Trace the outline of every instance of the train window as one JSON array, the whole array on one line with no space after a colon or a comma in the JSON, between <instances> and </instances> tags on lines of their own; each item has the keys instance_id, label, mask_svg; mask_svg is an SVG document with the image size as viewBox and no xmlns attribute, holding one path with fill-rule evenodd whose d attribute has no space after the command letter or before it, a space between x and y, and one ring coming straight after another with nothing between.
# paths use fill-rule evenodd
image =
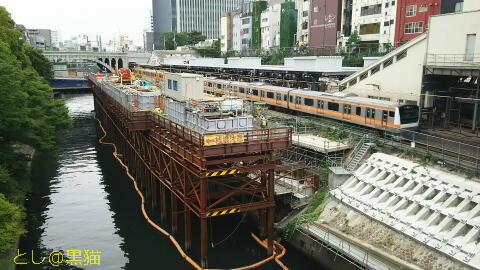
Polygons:
<instances>
[{"instance_id":1,"label":"train window","mask_svg":"<svg viewBox=\"0 0 480 270\"><path fill-rule=\"evenodd\" d=\"M367 112L366 117L369 118L371 117L371 109L369 108L367 108Z\"/></svg>"},{"instance_id":2,"label":"train window","mask_svg":"<svg viewBox=\"0 0 480 270\"><path fill-rule=\"evenodd\" d=\"M389 111L389 117L390 117L394 118L395 116L395 111Z\"/></svg>"},{"instance_id":3,"label":"train window","mask_svg":"<svg viewBox=\"0 0 480 270\"><path fill-rule=\"evenodd\" d=\"M317 106L322 109L324 108L324 102L325 101L322 100L318 101L318 105Z\"/></svg>"},{"instance_id":4,"label":"train window","mask_svg":"<svg viewBox=\"0 0 480 270\"><path fill-rule=\"evenodd\" d=\"M356 115L359 115L360 117L361 113L361 107L356 107Z\"/></svg>"},{"instance_id":5,"label":"train window","mask_svg":"<svg viewBox=\"0 0 480 270\"><path fill-rule=\"evenodd\" d=\"M222 85L221 84L217 84L217 87L218 89L222 89Z\"/></svg>"},{"instance_id":6,"label":"train window","mask_svg":"<svg viewBox=\"0 0 480 270\"><path fill-rule=\"evenodd\" d=\"M351 105L348 105L347 112L349 114L351 114Z\"/></svg>"},{"instance_id":7,"label":"train window","mask_svg":"<svg viewBox=\"0 0 480 270\"><path fill-rule=\"evenodd\" d=\"M262 90L260 90L260 95L261 97L265 97L265 92Z\"/></svg>"},{"instance_id":8,"label":"train window","mask_svg":"<svg viewBox=\"0 0 480 270\"><path fill-rule=\"evenodd\" d=\"M172 89L172 80L170 79L168 79L168 89Z\"/></svg>"},{"instance_id":9,"label":"train window","mask_svg":"<svg viewBox=\"0 0 480 270\"><path fill-rule=\"evenodd\" d=\"M240 93L245 93L245 89L242 87L240 87L239 90Z\"/></svg>"},{"instance_id":10,"label":"train window","mask_svg":"<svg viewBox=\"0 0 480 270\"><path fill-rule=\"evenodd\" d=\"M334 102L328 102L328 109L333 111L337 111L338 113L339 109L339 104Z\"/></svg>"},{"instance_id":11,"label":"train window","mask_svg":"<svg viewBox=\"0 0 480 270\"><path fill-rule=\"evenodd\" d=\"M382 120L383 122L387 122L388 120L388 111L383 110L382 113Z\"/></svg>"},{"instance_id":12,"label":"train window","mask_svg":"<svg viewBox=\"0 0 480 270\"><path fill-rule=\"evenodd\" d=\"M277 100L281 100L281 94L280 93L276 93L276 98Z\"/></svg>"},{"instance_id":13,"label":"train window","mask_svg":"<svg viewBox=\"0 0 480 270\"><path fill-rule=\"evenodd\" d=\"M178 81L174 80L173 81L173 90L178 91Z\"/></svg>"},{"instance_id":14,"label":"train window","mask_svg":"<svg viewBox=\"0 0 480 270\"><path fill-rule=\"evenodd\" d=\"M295 103L297 104L301 104L301 97L296 96L295 99Z\"/></svg>"},{"instance_id":15,"label":"train window","mask_svg":"<svg viewBox=\"0 0 480 270\"><path fill-rule=\"evenodd\" d=\"M304 105L309 106L314 106L314 100L309 98L305 98L304 101Z\"/></svg>"},{"instance_id":16,"label":"train window","mask_svg":"<svg viewBox=\"0 0 480 270\"><path fill-rule=\"evenodd\" d=\"M233 87L234 91L234 92L238 92L238 87L236 86Z\"/></svg>"},{"instance_id":17,"label":"train window","mask_svg":"<svg viewBox=\"0 0 480 270\"><path fill-rule=\"evenodd\" d=\"M406 124L418 122L419 116L419 110L418 106L414 105L404 105L399 108L400 118L400 123L402 124Z\"/></svg>"},{"instance_id":18,"label":"train window","mask_svg":"<svg viewBox=\"0 0 480 270\"><path fill-rule=\"evenodd\" d=\"M286 101L287 101L287 95L283 95L283 100Z\"/></svg>"},{"instance_id":19,"label":"train window","mask_svg":"<svg viewBox=\"0 0 480 270\"><path fill-rule=\"evenodd\" d=\"M290 95L289 98L289 102L292 103L293 101L293 96Z\"/></svg>"},{"instance_id":20,"label":"train window","mask_svg":"<svg viewBox=\"0 0 480 270\"><path fill-rule=\"evenodd\" d=\"M272 92L267 92L267 98L269 98L273 99L274 97L274 93Z\"/></svg>"},{"instance_id":21,"label":"train window","mask_svg":"<svg viewBox=\"0 0 480 270\"><path fill-rule=\"evenodd\" d=\"M374 109L372 109L372 113L371 118L374 119L375 119L375 114L376 110Z\"/></svg>"},{"instance_id":22,"label":"train window","mask_svg":"<svg viewBox=\"0 0 480 270\"><path fill-rule=\"evenodd\" d=\"M258 90L254 89L253 90L253 95L258 96Z\"/></svg>"},{"instance_id":23,"label":"train window","mask_svg":"<svg viewBox=\"0 0 480 270\"><path fill-rule=\"evenodd\" d=\"M212 87L212 83L210 82L208 82L208 86L211 87Z\"/></svg>"}]
</instances>

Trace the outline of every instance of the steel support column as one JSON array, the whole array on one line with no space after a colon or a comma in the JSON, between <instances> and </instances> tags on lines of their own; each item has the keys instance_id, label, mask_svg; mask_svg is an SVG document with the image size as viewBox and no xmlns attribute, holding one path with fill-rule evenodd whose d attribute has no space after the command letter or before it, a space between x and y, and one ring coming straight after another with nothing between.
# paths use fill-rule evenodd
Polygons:
<instances>
[{"instance_id":1,"label":"steel support column","mask_svg":"<svg viewBox=\"0 0 480 270\"><path fill-rule=\"evenodd\" d=\"M184 211L184 217L185 243L185 250L187 250L187 251L191 249L191 216L190 209L186 208Z\"/></svg>"},{"instance_id":2,"label":"steel support column","mask_svg":"<svg viewBox=\"0 0 480 270\"><path fill-rule=\"evenodd\" d=\"M201 244L200 257L201 265L204 269L208 267L207 259L208 249L208 229L207 225L208 225L206 216L207 208L208 201L207 192L208 187L207 178L200 178L200 198L201 202L200 209L201 207L200 226L200 231L201 237L200 246Z\"/></svg>"},{"instance_id":3,"label":"steel support column","mask_svg":"<svg viewBox=\"0 0 480 270\"><path fill-rule=\"evenodd\" d=\"M165 195L166 197L165 187L164 185L160 183L160 209L161 219L164 220L165 220L166 216L166 200Z\"/></svg>"},{"instance_id":4,"label":"steel support column","mask_svg":"<svg viewBox=\"0 0 480 270\"><path fill-rule=\"evenodd\" d=\"M267 254L272 256L273 252L273 235L274 213L274 207L270 207L268 208L267 209ZM268 196L268 200L270 201L274 201L274 171L275 170L271 169L268 171L267 188Z\"/></svg>"},{"instance_id":5,"label":"steel support column","mask_svg":"<svg viewBox=\"0 0 480 270\"><path fill-rule=\"evenodd\" d=\"M475 100L474 112L472 124L472 132L475 133L477 125L478 106L478 102L480 87L480 77L477 77L477 87L476 91Z\"/></svg>"},{"instance_id":6,"label":"steel support column","mask_svg":"<svg viewBox=\"0 0 480 270\"><path fill-rule=\"evenodd\" d=\"M175 196L172 191L170 198L171 198L171 212L172 218L171 222L172 228L172 234L176 234L178 229L178 213L177 204L177 200L176 196Z\"/></svg>"}]
</instances>

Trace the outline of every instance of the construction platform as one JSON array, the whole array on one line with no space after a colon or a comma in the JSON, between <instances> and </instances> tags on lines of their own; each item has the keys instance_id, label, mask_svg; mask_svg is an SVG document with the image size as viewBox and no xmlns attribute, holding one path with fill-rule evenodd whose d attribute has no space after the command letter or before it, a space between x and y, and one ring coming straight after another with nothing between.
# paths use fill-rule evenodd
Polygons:
<instances>
[{"instance_id":1,"label":"construction platform","mask_svg":"<svg viewBox=\"0 0 480 270\"><path fill-rule=\"evenodd\" d=\"M310 134L295 134L292 136L293 144L315 151L327 154L331 152L336 152L346 150L352 147L346 143L338 141L333 141L323 137L317 136Z\"/></svg>"},{"instance_id":2,"label":"construction platform","mask_svg":"<svg viewBox=\"0 0 480 270\"><path fill-rule=\"evenodd\" d=\"M268 255L273 254L273 230L275 202L274 181L275 170L280 164L281 155L276 152L292 146L292 130L288 127L257 129L249 128L227 131L201 132L176 122L170 117L158 112L165 100L159 91L150 91L136 87L120 85L107 78L100 78L91 74L88 79L93 89L96 116L105 128L108 135L107 139L116 145L118 152L141 188L142 192L152 205L159 208L162 220L167 217L167 190L170 196L172 235L177 234L178 214L183 213L184 227L185 250L191 249L191 213L200 219L200 266L206 269L209 243L208 236L208 218L216 218L228 214L239 214L249 211L259 210L261 233L267 236Z\"/></svg>"}]
</instances>

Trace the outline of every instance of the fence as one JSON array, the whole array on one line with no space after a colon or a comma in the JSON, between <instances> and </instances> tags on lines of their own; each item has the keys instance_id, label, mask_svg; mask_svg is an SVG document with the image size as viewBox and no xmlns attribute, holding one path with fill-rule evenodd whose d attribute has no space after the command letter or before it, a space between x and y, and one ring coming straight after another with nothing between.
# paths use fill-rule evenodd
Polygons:
<instances>
[{"instance_id":1,"label":"fence","mask_svg":"<svg viewBox=\"0 0 480 270\"><path fill-rule=\"evenodd\" d=\"M480 67L480 55L476 54L427 54L427 65L435 66L464 67L468 67L472 66L476 67Z\"/></svg>"},{"instance_id":2,"label":"fence","mask_svg":"<svg viewBox=\"0 0 480 270\"><path fill-rule=\"evenodd\" d=\"M272 121L277 121L287 126L291 126L296 133L302 130L307 131L317 128L330 128L341 129L348 133L349 141L352 143L358 142L366 133L370 141L381 147L388 147L398 152L402 152L406 154L410 154L422 159L427 162L432 162L439 165L459 170L468 175L475 176L480 176L480 147L419 132L407 130L402 130L398 133L376 130L316 117L312 116L307 116L303 117L273 117L269 119ZM339 164L337 161L332 163Z\"/></svg>"}]
</instances>

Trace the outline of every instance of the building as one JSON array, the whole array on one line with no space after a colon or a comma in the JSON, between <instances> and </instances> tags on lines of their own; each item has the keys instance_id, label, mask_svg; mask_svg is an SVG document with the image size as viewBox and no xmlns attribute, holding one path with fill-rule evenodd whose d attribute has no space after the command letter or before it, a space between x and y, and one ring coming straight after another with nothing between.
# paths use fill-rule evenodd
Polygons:
<instances>
[{"instance_id":1,"label":"building","mask_svg":"<svg viewBox=\"0 0 480 270\"><path fill-rule=\"evenodd\" d=\"M262 40L261 49L264 50L268 50L273 47L278 47L280 44L280 20L281 4L276 4L268 7L261 15L261 36Z\"/></svg>"},{"instance_id":2,"label":"building","mask_svg":"<svg viewBox=\"0 0 480 270\"><path fill-rule=\"evenodd\" d=\"M310 0L310 17L309 32L310 30L309 45L312 47L335 47L337 44L337 32L339 32L341 27L341 0Z\"/></svg>"},{"instance_id":3,"label":"building","mask_svg":"<svg viewBox=\"0 0 480 270\"><path fill-rule=\"evenodd\" d=\"M26 35L28 36L29 42L32 46L43 50L52 48L52 31L49 29L26 29Z\"/></svg>"},{"instance_id":4,"label":"building","mask_svg":"<svg viewBox=\"0 0 480 270\"><path fill-rule=\"evenodd\" d=\"M340 18L340 30L339 34L337 38L337 45L340 46L344 46L345 44L352 32L352 16L353 0L341 0L342 2L341 1L342 12Z\"/></svg>"},{"instance_id":5,"label":"building","mask_svg":"<svg viewBox=\"0 0 480 270\"><path fill-rule=\"evenodd\" d=\"M345 45L346 42L351 34L355 31L360 35L361 43L365 46L373 46L381 48L386 46L393 45L395 38L395 24L397 8L396 7L396 0L355 0L351 1L351 6L349 0L344 0L345 5L342 11L347 14L351 13L351 21L347 18L341 20L344 25L341 27L342 35L337 44ZM315 14L314 10L311 14ZM350 35L347 35L349 31Z\"/></svg>"},{"instance_id":6,"label":"building","mask_svg":"<svg viewBox=\"0 0 480 270\"><path fill-rule=\"evenodd\" d=\"M281 4L280 25L280 47L282 48L295 47L295 38L297 31L297 11L295 8L295 2L291 1L288 1Z\"/></svg>"},{"instance_id":7,"label":"building","mask_svg":"<svg viewBox=\"0 0 480 270\"><path fill-rule=\"evenodd\" d=\"M296 42L297 46L308 45L309 41L310 23L310 0L296 0L296 8L298 12L297 21L297 25Z\"/></svg>"},{"instance_id":8,"label":"building","mask_svg":"<svg viewBox=\"0 0 480 270\"><path fill-rule=\"evenodd\" d=\"M397 0L397 9L395 37L394 45L397 46L420 35L428 29L428 24L430 16L440 14L441 0Z\"/></svg>"},{"instance_id":9,"label":"building","mask_svg":"<svg viewBox=\"0 0 480 270\"><path fill-rule=\"evenodd\" d=\"M155 42L155 49L163 48L163 43L161 39L162 33L169 32L180 32L199 31L209 39L215 39L220 37L220 19L222 14L227 11L230 11L238 7L244 0L160 0L153 0L153 18Z\"/></svg>"},{"instance_id":10,"label":"building","mask_svg":"<svg viewBox=\"0 0 480 270\"><path fill-rule=\"evenodd\" d=\"M225 12L224 14L223 12L220 22L220 43L221 53L225 53L232 50L232 45L233 47L232 41L233 37L232 28L232 18L231 13L227 12Z\"/></svg>"},{"instance_id":11,"label":"building","mask_svg":"<svg viewBox=\"0 0 480 270\"><path fill-rule=\"evenodd\" d=\"M146 52L152 52L154 49L154 33L149 31L144 31L143 36L144 48Z\"/></svg>"},{"instance_id":12,"label":"building","mask_svg":"<svg viewBox=\"0 0 480 270\"><path fill-rule=\"evenodd\" d=\"M125 52L130 51L134 49L134 45L132 40L129 39L127 35L119 35L119 36L108 42L105 46L106 51L113 52Z\"/></svg>"},{"instance_id":13,"label":"building","mask_svg":"<svg viewBox=\"0 0 480 270\"><path fill-rule=\"evenodd\" d=\"M462 12L463 10L463 4L464 0L441 0L441 14L453 13L458 12Z\"/></svg>"},{"instance_id":14,"label":"building","mask_svg":"<svg viewBox=\"0 0 480 270\"><path fill-rule=\"evenodd\" d=\"M243 51L251 49L252 35L252 13L253 7L252 2L243 2L239 7L239 8L231 12L232 20L232 49L235 51Z\"/></svg>"}]
</instances>

